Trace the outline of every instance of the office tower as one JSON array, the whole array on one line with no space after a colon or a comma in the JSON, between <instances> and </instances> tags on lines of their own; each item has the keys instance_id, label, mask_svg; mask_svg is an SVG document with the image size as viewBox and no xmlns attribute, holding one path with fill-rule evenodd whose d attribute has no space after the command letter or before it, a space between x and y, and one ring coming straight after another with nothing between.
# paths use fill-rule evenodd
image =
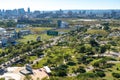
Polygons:
<instances>
[{"instance_id":1,"label":"office tower","mask_svg":"<svg viewBox=\"0 0 120 80\"><path fill-rule=\"evenodd\" d=\"M27 12L30 13L30 9L29 7Z\"/></svg>"},{"instance_id":2,"label":"office tower","mask_svg":"<svg viewBox=\"0 0 120 80\"><path fill-rule=\"evenodd\" d=\"M19 10L18 8L18 14L20 15L24 15L25 13L25 12L24 8L20 8Z\"/></svg>"},{"instance_id":3,"label":"office tower","mask_svg":"<svg viewBox=\"0 0 120 80\"><path fill-rule=\"evenodd\" d=\"M60 20L58 20L57 23L58 27L62 27L61 26L62 21Z\"/></svg>"}]
</instances>

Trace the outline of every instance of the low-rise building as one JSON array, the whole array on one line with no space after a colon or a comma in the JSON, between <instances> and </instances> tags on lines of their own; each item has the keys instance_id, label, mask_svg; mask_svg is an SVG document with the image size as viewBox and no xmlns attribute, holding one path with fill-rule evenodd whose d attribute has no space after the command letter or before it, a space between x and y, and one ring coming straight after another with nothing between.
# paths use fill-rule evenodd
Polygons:
<instances>
[{"instance_id":1,"label":"low-rise building","mask_svg":"<svg viewBox=\"0 0 120 80\"><path fill-rule=\"evenodd\" d=\"M6 29L0 27L0 35L2 35L6 33Z\"/></svg>"},{"instance_id":2,"label":"low-rise building","mask_svg":"<svg viewBox=\"0 0 120 80\"><path fill-rule=\"evenodd\" d=\"M24 28L28 26L24 24L17 24L16 28Z\"/></svg>"},{"instance_id":3,"label":"low-rise building","mask_svg":"<svg viewBox=\"0 0 120 80\"><path fill-rule=\"evenodd\" d=\"M5 71L2 69L0 69L0 74L1 72L0 77L1 78L5 78L5 80L24 80L24 79L26 75L24 73L33 71L32 72L32 74L28 74L30 73L26 74L31 76L31 80L38 80L39 77L40 80L46 77L49 79L49 75L48 74L44 68L37 69L33 69L29 66L31 65L28 65L24 67L10 67L6 68L6 71ZM21 75L21 70L23 72ZM48 68L47 71L49 72Z\"/></svg>"},{"instance_id":4,"label":"low-rise building","mask_svg":"<svg viewBox=\"0 0 120 80\"><path fill-rule=\"evenodd\" d=\"M68 28L69 26L70 25L66 22L62 22L60 28Z\"/></svg>"},{"instance_id":5,"label":"low-rise building","mask_svg":"<svg viewBox=\"0 0 120 80\"><path fill-rule=\"evenodd\" d=\"M108 37L119 37L120 35L120 31L118 30L119 31L114 31L109 34Z\"/></svg>"},{"instance_id":6,"label":"low-rise building","mask_svg":"<svg viewBox=\"0 0 120 80\"><path fill-rule=\"evenodd\" d=\"M29 30L21 30L18 32L20 36L23 36L31 34L31 31Z\"/></svg>"},{"instance_id":7,"label":"low-rise building","mask_svg":"<svg viewBox=\"0 0 120 80\"><path fill-rule=\"evenodd\" d=\"M66 22L64 22L60 20L58 20L57 23L59 28L68 28L69 26L70 25Z\"/></svg>"},{"instance_id":8,"label":"low-rise building","mask_svg":"<svg viewBox=\"0 0 120 80\"><path fill-rule=\"evenodd\" d=\"M33 74L33 71L30 65L27 64L25 67L25 69L23 69L19 72L25 75L32 74Z\"/></svg>"},{"instance_id":9,"label":"low-rise building","mask_svg":"<svg viewBox=\"0 0 120 80\"><path fill-rule=\"evenodd\" d=\"M2 41L1 39L2 43L2 46L6 46L8 41L7 37L2 37Z\"/></svg>"},{"instance_id":10,"label":"low-rise building","mask_svg":"<svg viewBox=\"0 0 120 80\"><path fill-rule=\"evenodd\" d=\"M16 41L17 38L18 40L18 33L15 31L7 31L7 32L1 35L0 38L2 46L2 47L6 47L8 44L12 44L13 45Z\"/></svg>"},{"instance_id":11,"label":"low-rise building","mask_svg":"<svg viewBox=\"0 0 120 80\"><path fill-rule=\"evenodd\" d=\"M51 71L49 67L48 66L44 66L45 71L49 74L50 72L51 74Z\"/></svg>"}]
</instances>

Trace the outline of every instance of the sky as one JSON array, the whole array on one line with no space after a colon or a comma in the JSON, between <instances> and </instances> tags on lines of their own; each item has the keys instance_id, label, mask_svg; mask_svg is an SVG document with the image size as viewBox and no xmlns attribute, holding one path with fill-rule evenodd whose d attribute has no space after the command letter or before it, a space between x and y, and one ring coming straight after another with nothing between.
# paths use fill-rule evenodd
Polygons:
<instances>
[{"instance_id":1,"label":"sky","mask_svg":"<svg viewBox=\"0 0 120 80\"><path fill-rule=\"evenodd\" d=\"M120 9L120 0L0 0L0 9L12 9L25 8L26 11L29 6L31 10L31 11L38 10L57 10L61 9L64 10L68 9L66 10L75 9Z\"/></svg>"}]
</instances>

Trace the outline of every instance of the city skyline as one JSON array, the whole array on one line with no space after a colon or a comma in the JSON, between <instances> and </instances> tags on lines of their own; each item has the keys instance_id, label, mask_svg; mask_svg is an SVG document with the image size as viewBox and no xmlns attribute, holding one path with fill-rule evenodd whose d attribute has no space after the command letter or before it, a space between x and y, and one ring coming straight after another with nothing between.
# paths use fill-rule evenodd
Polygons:
<instances>
[{"instance_id":1,"label":"city skyline","mask_svg":"<svg viewBox=\"0 0 120 80\"><path fill-rule=\"evenodd\" d=\"M76 0L74 1L70 0L72 1L68 0L48 0L50 1L46 0L8 0L10 1L6 0L0 0L1 3L0 8L1 9L12 9L25 8L26 11L29 6L31 10L31 11L38 10L57 10L61 9L63 10L78 9L87 9L91 10L96 9L120 9L120 4L119 6L120 0L100 0L102 1L94 0L83 0L85 1L81 0Z\"/></svg>"}]
</instances>

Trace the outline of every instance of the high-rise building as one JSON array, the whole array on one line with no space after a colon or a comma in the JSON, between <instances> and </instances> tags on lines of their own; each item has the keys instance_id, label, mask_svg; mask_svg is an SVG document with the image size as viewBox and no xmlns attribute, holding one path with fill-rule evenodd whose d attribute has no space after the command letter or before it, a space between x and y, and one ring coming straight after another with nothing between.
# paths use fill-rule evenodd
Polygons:
<instances>
[{"instance_id":1,"label":"high-rise building","mask_svg":"<svg viewBox=\"0 0 120 80\"><path fill-rule=\"evenodd\" d=\"M0 10L0 16L2 13L1 8Z\"/></svg>"},{"instance_id":2,"label":"high-rise building","mask_svg":"<svg viewBox=\"0 0 120 80\"><path fill-rule=\"evenodd\" d=\"M27 12L30 13L30 9L29 7Z\"/></svg>"},{"instance_id":3,"label":"high-rise building","mask_svg":"<svg viewBox=\"0 0 120 80\"><path fill-rule=\"evenodd\" d=\"M17 9L15 9L12 11L13 15L18 15L18 13Z\"/></svg>"},{"instance_id":4,"label":"high-rise building","mask_svg":"<svg viewBox=\"0 0 120 80\"><path fill-rule=\"evenodd\" d=\"M62 27L61 26L62 21L60 20L58 20L57 23L58 27Z\"/></svg>"},{"instance_id":5,"label":"high-rise building","mask_svg":"<svg viewBox=\"0 0 120 80\"><path fill-rule=\"evenodd\" d=\"M25 12L24 8L20 8L19 10L18 8L18 14L22 15L26 13Z\"/></svg>"},{"instance_id":6,"label":"high-rise building","mask_svg":"<svg viewBox=\"0 0 120 80\"><path fill-rule=\"evenodd\" d=\"M5 14L5 10L3 8L2 12L2 16L6 15Z\"/></svg>"},{"instance_id":7,"label":"high-rise building","mask_svg":"<svg viewBox=\"0 0 120 80\"><path fill-rule=\"evenodd\" d=\"M12 10L6 10L5 14L8 16L12 15Z\"/></svg>"},{"instance_id":8,"label":"high-rise building","mask_svg":"<svg viewBox=\"0 0 120 80\"><path fill-rule=\"evenodd\" d=\"M5 11L3 8L2 12L4 13Z\"/></svg>"}]
</instances>

